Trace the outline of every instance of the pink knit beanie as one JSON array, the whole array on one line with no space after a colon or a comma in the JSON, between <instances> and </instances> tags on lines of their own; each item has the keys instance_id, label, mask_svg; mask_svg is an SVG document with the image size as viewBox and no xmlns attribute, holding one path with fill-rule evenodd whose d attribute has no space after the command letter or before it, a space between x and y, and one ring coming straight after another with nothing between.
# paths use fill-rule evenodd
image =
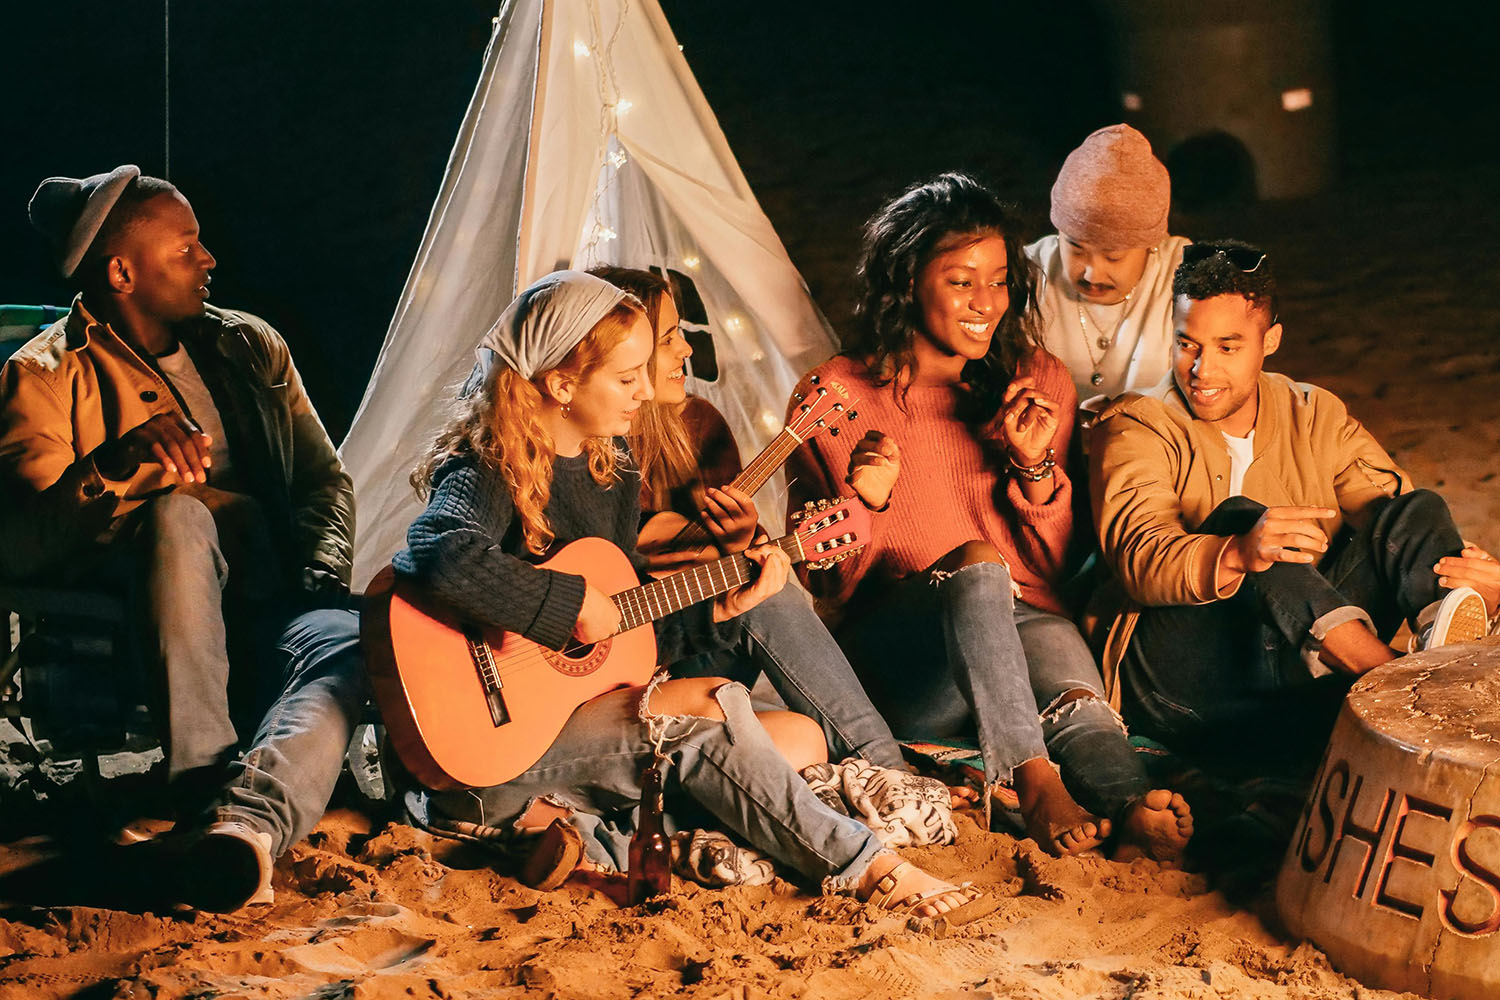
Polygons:
<instances>
[{"instance_id":1,"label":"pink knit beanie","mask_svg":"<svg viewBox=\"0 0 1500 1000\"><path fill-rule=\"evenodd\" d=\"M1170 179L1166 167L1154 156L1147 138L1129 125L1119 124L1096 130L1067 157L1051 191L1051 221L1060 233L1103 250L1120 250L1158 245L1167 237L1170 202Z\"/></svg>"}]
</instances>

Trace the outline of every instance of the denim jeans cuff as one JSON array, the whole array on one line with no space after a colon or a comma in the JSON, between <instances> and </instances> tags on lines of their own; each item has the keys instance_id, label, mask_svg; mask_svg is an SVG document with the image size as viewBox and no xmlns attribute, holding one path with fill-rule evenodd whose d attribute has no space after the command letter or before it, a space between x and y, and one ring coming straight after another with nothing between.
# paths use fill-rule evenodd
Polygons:
<instances>
[{"instance_id":1,"label":"denim jeans cuff","mask_svg":"<svg viewBox=\"0 0 1500 1000\"><path fill-rule=\"evenodd\" d=\"M1319 678L1330 675L1334 672L1321 658L1324 637L1334 628L1352 621L1362 621L1373 634L1377 632L1371 616L1362 608L1346 605L1325 613L1312 624L1309 635L1303 642L1299 650L1300 658L1312 678Z\"/></svg>"},{"instance_id":2,"label":"denim jeans cuff","mask_svg":"<svg viewBox=\"0 0 1500 1000\"><path fill-rule=\"evenodd\" d=\"M825 895L853 895L868 867L876 857L886 853L894 853L885 848L872 833L865 846L845 867L838 872L824 877L821 883L821 892Z\"/></svg>"}]
</instances>

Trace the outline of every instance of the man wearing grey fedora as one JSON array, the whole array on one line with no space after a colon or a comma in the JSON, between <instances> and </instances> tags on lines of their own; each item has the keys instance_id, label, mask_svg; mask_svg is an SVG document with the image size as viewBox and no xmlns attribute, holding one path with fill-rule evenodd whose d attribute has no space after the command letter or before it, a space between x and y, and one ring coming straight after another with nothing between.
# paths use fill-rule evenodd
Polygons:
<instances>
[{"instance_id":1,"label":"man wearing grey fedora","mask_svg":"<svg viewBox=\"0 0 1500 1000\"><path fill-rule=\"evenodd\" d=\"M13 581L62 584L112 582L130 594L151 637L171 809L197 831L226 834L206 842L217 867L239 863L242 889L213 908L233 907L268 886L270 859L305 834L323 810L364 696L358 661L356 619L346 610L354 529L353 488L278 333L257 316L207 305L215 259L202 243L192 206L172 184L123 166L83 179L52 177L42 182L29 204L30 221L53 243L59 268L79 289L68 315L27 343L0 370L0 576ZM262 693L284 684L250 751L238 761L229 689L231 660Z\"/></svg>"}]
</instances>

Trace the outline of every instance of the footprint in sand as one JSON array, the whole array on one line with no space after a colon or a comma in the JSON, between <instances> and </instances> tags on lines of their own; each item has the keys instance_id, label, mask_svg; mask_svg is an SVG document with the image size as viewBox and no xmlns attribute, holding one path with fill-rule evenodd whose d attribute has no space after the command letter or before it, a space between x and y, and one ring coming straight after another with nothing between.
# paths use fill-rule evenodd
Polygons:
<instances>
[{"instance_id":1,"label":"footprint in sand","mask_svg":"<svg viewBox=\"0 0 1500 1000\"><path fill-rule=\"evenodd\" d=\"M346 935L316 943L288 948L281 955L306 971L350 978L401 967L404 971L422 963L435 944L435 940L406 933L394 927L366 927Z\"/></svg>"}]
</instances>

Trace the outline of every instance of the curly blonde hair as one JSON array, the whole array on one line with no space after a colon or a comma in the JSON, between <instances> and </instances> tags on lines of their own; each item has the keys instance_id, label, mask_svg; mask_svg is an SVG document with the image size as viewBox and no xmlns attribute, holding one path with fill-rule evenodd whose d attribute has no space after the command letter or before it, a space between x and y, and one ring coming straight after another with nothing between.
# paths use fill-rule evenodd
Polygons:
<instances>
[{"instance_id":1,"label":"curly blonde hair","mask_svg":"<svg viewBox=\"0 0 1500 1000\"><path fill-rule=\"evenodd\" d=\"M646 315L639 301L627 296L597 323L554 369L537 373L530 381L505 364L494 364L478 390L454 402L449 419L409 479L424 501L430 493L433 477L440 465L453 456L469 454L502 475L519 518L526 550L537 555L544 554L555 538L544 512L550 500L555 444L541 420L546 376L553 370L579 382L602 364L607 355L626 339L637 322ZM624 457L610 438L590 437L583 445L592 479L606 490L618 480L618 469Z\"/></svg>"}]
</instances>

